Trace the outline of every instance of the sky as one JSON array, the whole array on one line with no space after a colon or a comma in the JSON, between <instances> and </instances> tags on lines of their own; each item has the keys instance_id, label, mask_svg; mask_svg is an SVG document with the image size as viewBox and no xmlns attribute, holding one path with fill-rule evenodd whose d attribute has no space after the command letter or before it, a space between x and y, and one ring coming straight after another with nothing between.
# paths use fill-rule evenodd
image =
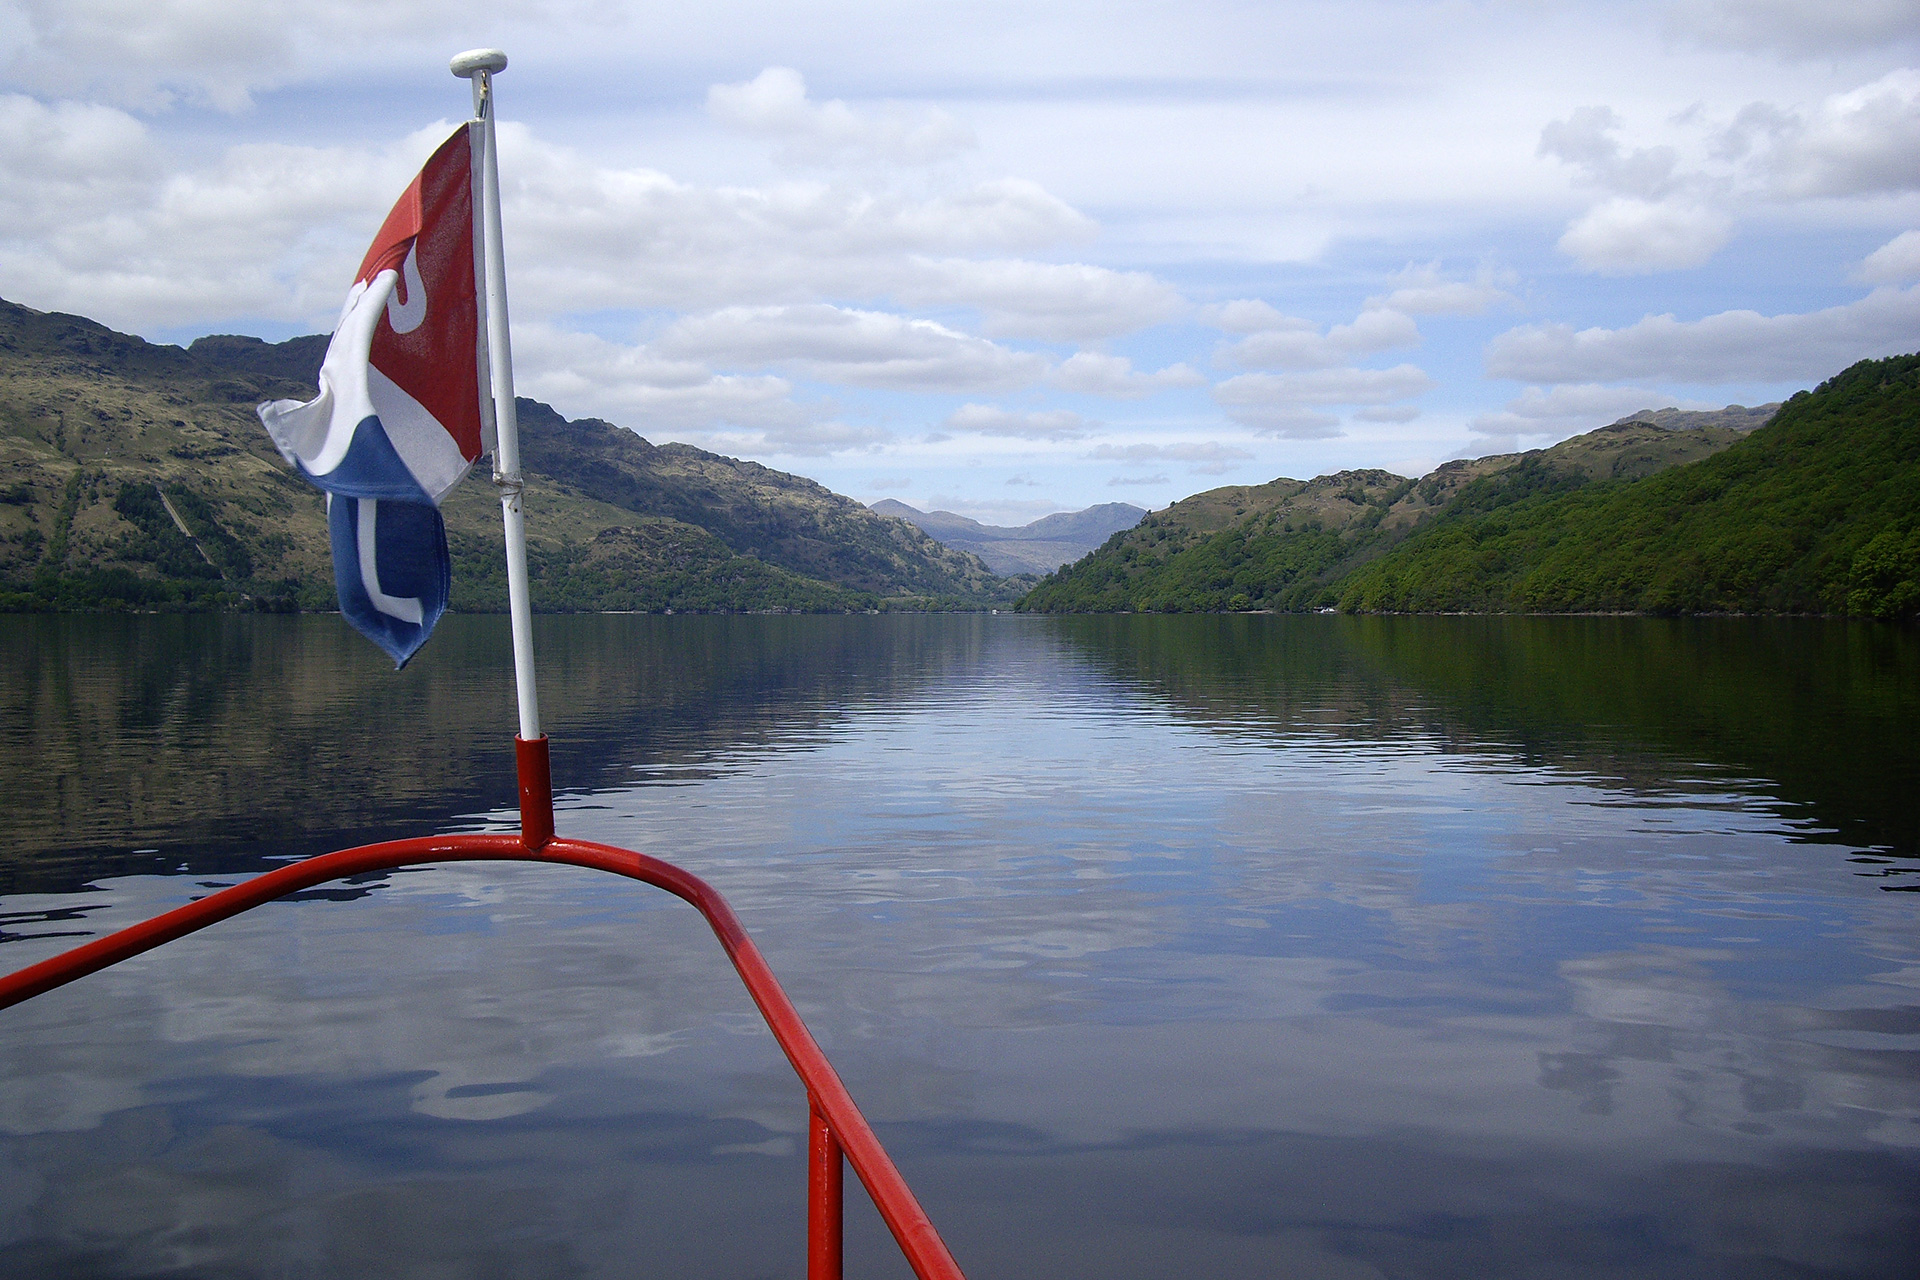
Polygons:
<instances>
[{"instance_id":1,"label":"sky","mask_svg":"<svg viewBox=\"0 0 1920 1280\"><path fill-rule=\"evenodd\" d=\"M1415 477L1447 459L1541 447L1644 408L1765 404L1861 359L1920 350L1920 0L1729 0L1244 3L1231 0L628 4L607 0L0 0L0 297L173 343L216 332L280 338L331 330L361 256L394 199L471 103L446 61L462 49L495 45L512 59L496 83L516 385L560 410L804 474L865 502L888 497L1006 525L1115 500L1156 508L1206 488L1375 467Z\"/></svg>"}]
</instances>

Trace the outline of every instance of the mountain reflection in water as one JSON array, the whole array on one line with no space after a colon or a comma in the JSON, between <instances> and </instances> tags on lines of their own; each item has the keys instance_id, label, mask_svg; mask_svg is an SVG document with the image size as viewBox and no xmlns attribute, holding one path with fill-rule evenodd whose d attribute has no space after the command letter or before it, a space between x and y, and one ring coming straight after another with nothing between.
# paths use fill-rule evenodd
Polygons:
<instances>
[{"instance_id":1,"label":"mountain reflection in water","mask_svg":"<svg viewBox=\"0 0 1920 1280\"><path fill-rule=\"evenodd\" d=\"M586 617L539 620L540 670L566 833L659 852L710 879L733 901L972 1276L1914 1275L1920 1264L1920 893L1916 841L1920 644L1911 630L1804 621L1598 619ZM804 1099L697 916L660 895L567 869L461 866L401 873L266 908L0 1015L0 1275L800 1275ZM509 824L511 692L504 619L457 618L400 674L334 618L0 619L13 819L0 844L0 966L14 968L290 856L392 835ZM905 1274L874 1216L852 1214L850 1275Z\"/></svg>"}]
</instances>

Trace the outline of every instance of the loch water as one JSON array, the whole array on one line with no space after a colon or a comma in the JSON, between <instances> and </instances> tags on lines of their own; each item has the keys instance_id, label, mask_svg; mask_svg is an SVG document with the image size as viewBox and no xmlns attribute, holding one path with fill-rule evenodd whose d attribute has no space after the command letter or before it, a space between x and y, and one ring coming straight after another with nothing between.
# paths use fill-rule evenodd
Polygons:
<instances>
[{"instance_id":1,"label":"loch water","mask_svg":"<svg viewBox=\"0 0 1920 1280\"><path fill-rule=\"evenodd\" d=\"M562 833L655 852L706 878L731 900L973 1280L1159 1277L1907 1277L1920 1264L1920 633L1886 625L1762 619L932 616L768 617L542 617L535 628ZM804 1095L697 914L653 889L574 869L467 864L359 878L282 900L0 1014L0 1277L797 1277L804 1273ZM285 861L376 838L513 826L511 653L504 618L456 617L398 674L336 617L1 617L0 971L12 970ZM850 1178L848 1275L908 1274Z\"/></svg>"}]
</instances>

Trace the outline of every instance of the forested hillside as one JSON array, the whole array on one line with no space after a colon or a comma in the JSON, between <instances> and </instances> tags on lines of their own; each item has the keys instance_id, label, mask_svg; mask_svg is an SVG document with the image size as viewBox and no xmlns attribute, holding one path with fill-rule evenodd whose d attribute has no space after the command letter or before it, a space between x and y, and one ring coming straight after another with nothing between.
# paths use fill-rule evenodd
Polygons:
<instances>
[{"instance_id":1,"label":"forested hillside","mask_svg":"<svg viewBox=\"0 0 1920 1280\"><path fill-rule=\"evenodd\" d=\"M1446 510L1466 488L1491 475L1528 466L1562 486L1649 475L1727 448L1772 414L1775 405L1752 410L1736 406L1710 415L1669 411L1637 415L1538 452L1448 462L1417 482L1380 470L1342 472L1308 481L1281 479L1259 486L1228 486L1182 500L1107 541L1096 553L1048 577L1023 599L1020 607L1047 612L1294 610L1333 606L1343 580Z\"/></svg>"},{"instance_id":2,"label":"forested hillside","mask_svg":"<svg viewBox=\"0 0 1920 1280\"><path fill-rule=\"evenodd\" d=\"M1567 611L1823 613L1892 618L1920 613L1920 354L1859 363L1814 390L1791 398L1768 426L1712 457L1636 481L1578 483L1529 461L1464 488L1449 508L1388 555L1341 583L1340 607L1358 611Z\"/></svg>"},{"instance_id":3,"label":"forested hillside","mask_svg":"<svg viewBox=\"0 0 1920 1280\"><path fill-rule=\"evenodd\" d=\"M1214 490L1177 503L1047 579L1024 598L1021 607L1053 612L1279 610L1335 607L1354 612L1530 612L1797 613L1910 619L1920 613L1920 354L1862 362L1778 408L1646 412L1540 451L1450 463L1415 482L1377 471Z\"/></svg>"}]
</instances>

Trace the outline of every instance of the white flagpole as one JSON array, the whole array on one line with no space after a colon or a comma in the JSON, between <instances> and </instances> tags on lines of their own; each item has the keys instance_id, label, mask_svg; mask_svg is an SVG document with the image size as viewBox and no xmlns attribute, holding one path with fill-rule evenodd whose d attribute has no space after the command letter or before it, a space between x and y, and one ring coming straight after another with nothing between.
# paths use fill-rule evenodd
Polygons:
<instances>
[{"instance_id":1,"label":"white flagpole","mask_svg":"<svg viewBox=\"0 0 1920 1280\"><path fill-rule=\"evenodd\" d=\"M486 322L497 441L494 462L494 481L501 495L519 719L519 738L530 743L541 737L532 640L530 594L526 556L521 467L505 287L492 77L507 67L507 56L498 49L477 49L456 55L449 64L453 75L471 80L475 118L482 123L482 219Z\"/></svg>"}]
</instances>

